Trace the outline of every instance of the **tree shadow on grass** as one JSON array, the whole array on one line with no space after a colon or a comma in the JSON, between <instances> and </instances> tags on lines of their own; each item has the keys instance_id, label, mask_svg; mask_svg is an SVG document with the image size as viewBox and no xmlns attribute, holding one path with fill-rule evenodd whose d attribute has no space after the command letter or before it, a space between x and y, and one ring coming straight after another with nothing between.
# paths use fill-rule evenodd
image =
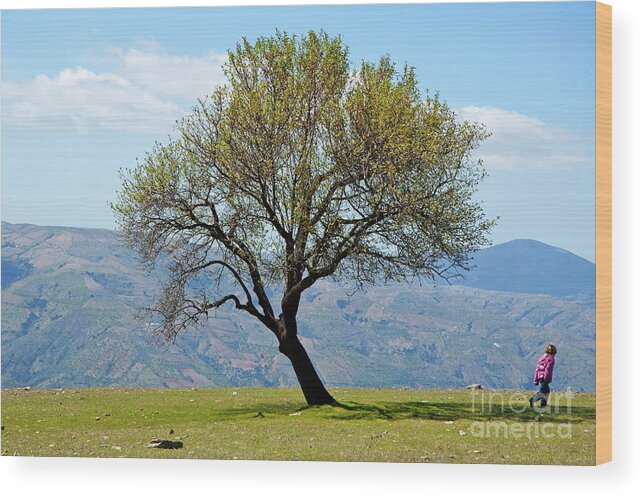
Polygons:
<instances>
[{"instance_id":1,"label":"tree shadow on grass","mask_svg":"<svg viewBox=\"0 0 643 497\"><path fill-rule=\"evenodd\" d=\"M321 419L326 418L341 420L374 420L378 419L394 421L408 419L419 419L440 421L477 420L532 421L541 413L544 419L573 423L590 423L595 421L595 409L591 407L580 407L572 406L569 411L566 404L561 404L558 408L551 406L550 410L533 410L525 403L504 404L497 403L480 405L469 402L385 402L373 404L346 402L330 406L303 406L297 403L275 403L216 410L214 414L216 420L226 420L244 418L263 418L299 415L313 413Z\"/></svg>"},{"instance_id":2,"label":"tree shadow on grass","mask_svg":"<svg viewBox=\"0 0 643 497\"><path fill-rule=\"evenodd\" d=\"M481 405L475 405L470 402L445 402L435 403L413 402L390 402L375 404L351 403L339 403L332 414L333 418L349 420L354 419L383 419L390 420L411 419L415 418L420 419L442 421L469 420L492 420L533 421L538 414L542 414L546 418L561 422L580 423L595 421L595 409L591 407L578 407L572 406L569 410L566 404L561 404L557 409L555 405L548 409L533 410L527 405L503 405L499 404Z\"/></svg>"}]
</instances>

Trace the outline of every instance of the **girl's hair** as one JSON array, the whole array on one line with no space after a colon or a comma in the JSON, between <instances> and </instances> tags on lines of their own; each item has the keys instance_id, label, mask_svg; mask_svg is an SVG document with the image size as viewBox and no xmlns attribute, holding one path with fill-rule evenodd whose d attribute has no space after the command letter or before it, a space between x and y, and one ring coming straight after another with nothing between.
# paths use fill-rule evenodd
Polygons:
<instances>
[{"instance_id":1,"label":"girl's hair","mask_svg":"<svg viewBox=\"0 0 643 497\"><path fill-rule=\"evenodd\" d=\"M549 354L554 355L557 353L557 349L555 345L551 344L548 344L545 350L545 353Z\"/></svg>"}]
</instances>

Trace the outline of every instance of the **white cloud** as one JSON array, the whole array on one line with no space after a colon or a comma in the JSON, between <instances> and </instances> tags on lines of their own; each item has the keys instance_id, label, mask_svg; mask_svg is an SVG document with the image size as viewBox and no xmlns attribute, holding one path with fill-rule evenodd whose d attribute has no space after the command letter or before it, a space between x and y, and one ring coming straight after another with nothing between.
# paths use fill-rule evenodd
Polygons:
<instances>
[{"instance_id":1,"label":"white cloud","mask_svg":"<svg viewBox=\"0 0 643 497\"><path fill-rule=\"evenodd\" d=\"M66 69L53 78L41 74L32 81L24 83L8 82L3 84L3 121L10 126L53 130L57 129L84 132L97 129L115 129L139 132L148 132L168 131L174 122L181 114L180 108L171 102L160 99L153 94L133 84L128 80L109 72L96 73L83 68Z\"/></svg>"},{"instance_id":2,"label":"white cloud","mask_svg":"<svg viewBox=\"0 0 643 497\"><path fill-rule=\"evenodd\" d=\"M221 68L226 59L225 55L215 52L211 53L199 58L186 56L179 56L165 55L158 48L151 50L131 49L125 50L117 49L111 50L119 59L122 73L131 79L135 83L157 95L173 98L186 99L192 102L211 93L215 87L225 82L225 77Z\"/></svg>"},{"instance_id":3,"label":"white cloud","mask_svg":"<svg viewBox=\"0 0 643 497\"><path fill-rule=\"evenodd\" d=\"M594 167L594 143L593 136L587 136L565 129L550 126L538 119L498 108L470 106L459 110L459 116L466 120L483 123L492 136L485 140L477 152L477 156L483 159L486 168L515 170L536 169L562 169Z\"/></svg>"},{"instance_id":4,"label":"white cloud","mask_svg":"<svg viewBox=\"0 0 643 497\"><path fill-rule=\"evenodd\" d=\"M227 57L216 51L200 57L166 54L155 41L147 40L128 48L110 47L93 59L95 64L109 69L101 71L80 67L65 69L55 76L41 74L29 81L7 81L2 83L2 114L3 124L11 127L64 130L82 132L104 129L141 133L161 134L171 132L176 120L186 113L197 99L210 93L217 86L226 82L221 67ZM470 106L459 110L463 119L484 123L493 135L483 142L478 154L489 169L516 169L594 167L593 140L566 130L554 128L537 119L498 108Z\"/></svg>"},{"instance_id":5,"label":"white cloud","mask_svg":"<svg viewBox=\"0 0 643 497\"><path fill-rule=\"evenodd\" d=\"M81 67L65 69L53 77L42 74L29 81L7 81L2 84L3 122L12 127L70 130L80 132L103 129L145 133L166 133L171 131L175 121L181 117L198 98L206 95L225 80L221 67L225 57L215 52L200 58L194 57L168 55L162 52L157 44L149 42L138 48L123 49L111 47L102 61L110 67L110 71L100 72Z\"/></svg>"}]
</instances>

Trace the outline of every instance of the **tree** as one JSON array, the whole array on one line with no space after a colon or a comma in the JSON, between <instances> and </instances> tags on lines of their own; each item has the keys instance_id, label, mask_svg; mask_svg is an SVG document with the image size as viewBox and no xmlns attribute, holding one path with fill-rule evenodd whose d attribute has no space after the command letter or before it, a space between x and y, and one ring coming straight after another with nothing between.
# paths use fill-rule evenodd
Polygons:
<instances>
[{"instance_id":1,"label":"tree","mask_svg":"<svg viewBox=\"0 0 643 497\"><path fill-rule=\"evenodd\" d=\"M302 294L322 278L350 281L358 287L402 280L443 277L468 266L471 253L487 243L486 236L493 222L486 219L480 205L472 198L484 173L482 165L471 158L471 153L486 135L481 125L458 121L453 111L436 96L421 96L413 68L406 66L399 72L388 57L350 69L348 50L339 37L313 32L301 37L278 33L251 43L245 39L229 53L224 69L228 82L196 105L192 112L177 124L178 137L157 145L135 168L121 171L122 185L113 208L124 240L138 251L146 263L154 267L162 254L170 259L169 277L153 310L162 316L160 332L170 341L186 328L203 322L210 312L227 304L254 317L276 336L279 351L289 358L306 400L311 405L334 403L298 338L297 320ZM210 285L196 285L205 273L215 278ZM269 288L279 292L278 302Z\"/></svg>"}]
</instances>

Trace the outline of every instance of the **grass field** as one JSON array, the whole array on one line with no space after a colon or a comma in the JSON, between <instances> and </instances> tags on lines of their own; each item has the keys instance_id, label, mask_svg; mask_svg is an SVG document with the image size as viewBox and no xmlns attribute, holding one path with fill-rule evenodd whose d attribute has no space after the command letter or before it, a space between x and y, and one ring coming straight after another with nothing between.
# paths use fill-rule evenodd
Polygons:
<instances>
[{"instance_id":1,"label":"grass field","mask_svg":"<svg viewBox=\"0 0 643 497\"><path fill-rule=\"evenodd\" d=\"M595 397L589 393L551 399L560 407L539 414L527 407L528 392L484 390L331 389L341 405L307 408L299 389L241 388L157 389L123 388L71 389L59 390L2 390L2 455L41 456L301 460L545 464L593 465L595 448ZM175 450L148 448L148 443L155 438L183 441L183 447Z\"/></svg>"}]
</instances>

